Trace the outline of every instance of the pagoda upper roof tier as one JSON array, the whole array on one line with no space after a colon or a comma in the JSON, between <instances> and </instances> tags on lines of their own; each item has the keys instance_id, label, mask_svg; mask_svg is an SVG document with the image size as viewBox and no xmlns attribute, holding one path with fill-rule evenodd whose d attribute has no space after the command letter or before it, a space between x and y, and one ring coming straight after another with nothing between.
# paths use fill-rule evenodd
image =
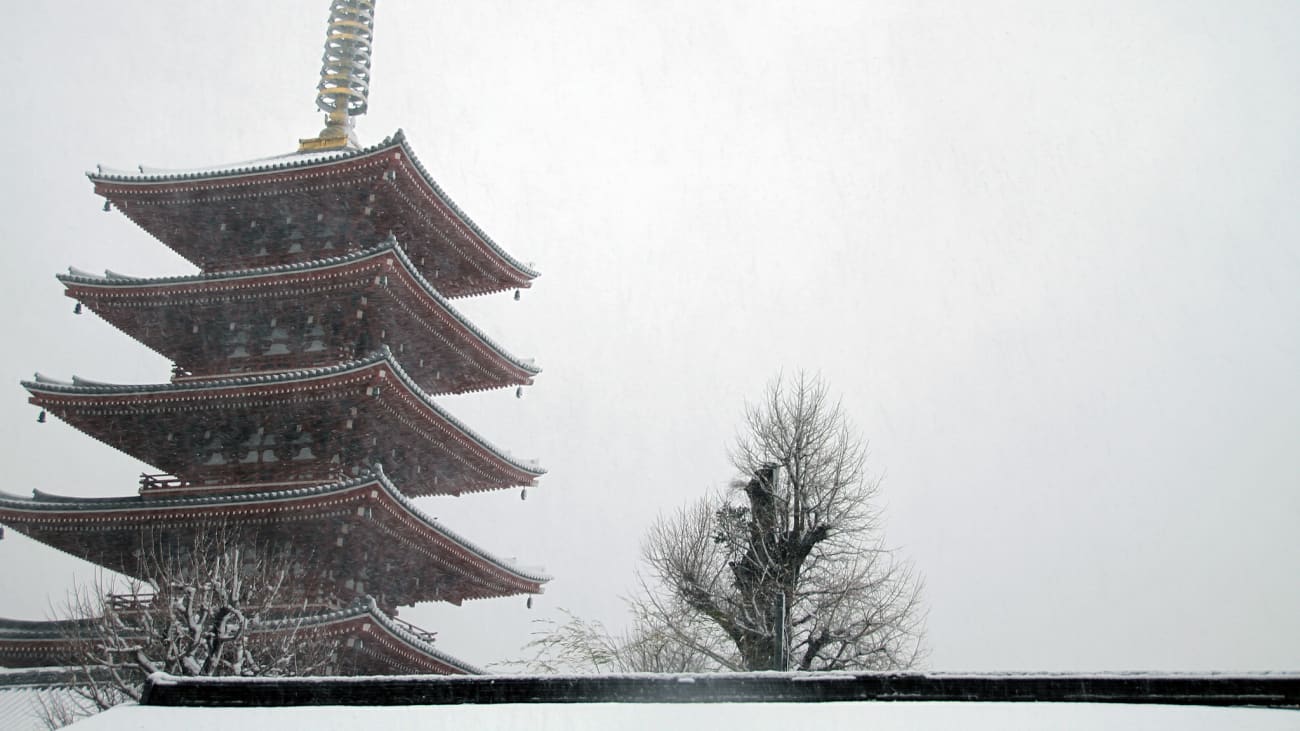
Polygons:
<instances>
[{"instance_id":1,"label":"pagoda upper roof tier","mask_svg":"<svg viewBox=\"0 0 1300 731\"><path fill-rule=\"evenodd\" d=\"M255 549L274 550L289 544L291 560L303 567L287 591L308 602L351 601L370 594L387 610L426 601L447 601L459 605L463 600L540 593L549 576L493 555L424 513L381 473L372 473L347 482L243 494L162 497L72 498L37 492L30 498L0 493L0 522L31 538L119 573L140 578L150 565L140 548L162 538L185 546L198 536L235 526L237 539Z\"/></svg>"},{"instance_id":2,"label":"pagoda upper roof tier","mask_svg":"<svg viewBox=\"0 0 1300 731\"><path fill-rule=\"evenodd\" d=\"M435 403L413 381L386 346L365 358L335 366L265 375L148 385L118 385L75 379L70 384L42 377L23 382L33 402L89 435L179 479L165 489L211 492L250 490L334 481L356 474L371 465L380 464L412 495L455 494L530 485L546 471L532 462L520 460L495 447Z\"/></svg>"},{"instance_id":3,"label":"pagoda upper roof tier","mask_svg":"<svg viewBox=\"0 0 1300 731\"><path fill-rule=\"evenodd\" d=\"M323 260L249 270L171 277L137 278L113 273L97 276L77 271L59 276L69 297L79 300L115 326L176 363L178 380L316 367L346 361L386 343L420 387L434 394L455 393L530 384L539 367L510 355L450 305L418 271L396 240L390 239L367 250Z\"/></svg>"},{"instance_id":4,"label":"pagoda upper roof tier","mask_svg":"<svg viewBox=\"0 0 1300 731\"><path fill-rule=\"evenodd\" d=\"M428 636L386 615L369 596L340 609L318 609L254 623L251 628L253 635L272 635L291 631L304 639L339 642L340 675L403 674L483 674L480 669L437 648ZM82 620L31 621L0 618L0 667L44 667L81 663L85 644L77 639L95 631L93 623Z\"/></svg>"},{"instance_id":5,"label":"pagoda upper roof tier","mask_svg":"<svg viewBox=\"0 0 1300 731\"><path fill-rule=\"evenodd\" d=\"M97 191L133 221L204 271L230 271L320 259L371 246L392 234L405 244L417 269L442 293L451 298L528 287L538 272L507 254L452 201L422 166L400 131L380 144L359 150L294 154L225 166L183 171L116 171L101 167L89 175Z\"/></svg>"}]
</instances>

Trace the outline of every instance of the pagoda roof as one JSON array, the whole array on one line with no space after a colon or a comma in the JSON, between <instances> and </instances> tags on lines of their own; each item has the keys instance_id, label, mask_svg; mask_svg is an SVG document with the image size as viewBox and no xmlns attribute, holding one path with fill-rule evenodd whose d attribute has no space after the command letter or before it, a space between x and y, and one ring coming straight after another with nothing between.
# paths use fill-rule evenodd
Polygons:
<instances>
[{"instance_id":1,"label":"pagoda roof","mask_svg":"<svg viewBox=\"0 0 1300 731\"><path fill-rule=\"evenodd\" d=\"M353 647L354 651L372 656L371 662L361 667L363 674L392 674L396 672L412 672L479 675L485 673L481 669L440 650L430 641L412 631L405 623L397 622L379 608L373 597L365 596L347 607L333 611L287 617L261 622L254 625L254 631L291 631L314 635L319 633L356 638L363 633L373 640ZM394 662L394 655L399 656L407 662ZM373 647L376 640L382 648ZM362 620L373 622L375 627Z\"/></svg>"},{"instance_id":2,"label":"pagoda roof","mask_svg":"<svg viewBox=\"0 0 1300 731\"><path fill-rule=\"evenodd\" d=\"M347 638L355 641L347 645L354 653L366 655L353 659L359 674L389 674L409 672L447 674L483 674L482 670L445 652L401 622L396 621L383 612L372 597L365 596L343 608L301 612L274 619L256 621L251 627L254 634L292 631L311 638ZM36 621L0 618L0 667L35 667L78 661L72 645L81 630L90 626L89 620L58 620Z\"/></svg>"},{"instance_id":3,"label":"pagoda roof","mask_svg":"<svg viewBox=\"0 0 1300 731\"><path fill-rule=\"evenodd\" d=\"M232 309L245 302L249 308L269 308L268 318L277 311L266 302L288 300L300 315L307 299L317 302L367 292L374 296L409 297L392 312L380 311L378 321L387 327L404 327L407 333L391 332L389 343L407 336L413 353L400 358L410 366L419 354L420 385L433 393L461 392L513 385L526 385L541 370L533 362L512 356L453 307L415 267L397 240L391 237L375 247L342 256L255 269L163 277L133 277L110 271L101 276L73 269L57 278L66 285L68 296L78 299L116 326L192 373L229 373L233 364L227 353L211 354L212 309L222 314L234 324ZM315 353L289 350L270 363L299 368L336 361L341 343L322 344L332 338L325 331ZM204 310L200 319L177 317L177 313L188 308ZM359 281L358 275L383 272L382 284L376 276ZM400 287L390 286L387 272L393 272ZM334 338L354 333L341 330Z\"/></svg>"},{"instance_id":4,"label":"pagoda roof","mask_svg":"<svg viewBox=\"0 0 1300 731\"><path fill-rule=\"evenodd\" d=\"M297 153L232 164L184 170L167 170L141 167L134 171L102 167L87 174L99 194L105 196L127 216L204 270L247 268L250 264L228 246L193 237L217 233L207 230L242 205L267 204L264 219L273 211L308 225L312 213L322 216L366 203L362 219L385 207L390 212L371 227L353 228L342 237L364 244L365 231L373 228L372 241L392 232L414 246L420 268L446 296L455 297L526 287L540 273L510 255L480 228L437 184L410 147L402 130L378 144L357 150ZM213 210L180 226L174 218L188 214L161 209L212 204ZM301 249L274 256L298 260L322 257ZM343 197L346 190L370 193L366 198ZM459 262L443 271L437 263ZM404 235L402 230L422 232L421 236ZM435 254L433 262L424 262L425 253Z\"/></svg>"},{"instance_id":5,"label":"pagoda roof","mask_svg":"<svg viewBox=\"0 0 1300 731\"><path fill-rule=\"evenodd\" d=\"M271 542L291 541L312 551L304 560L337 567L340 571L375 570L379 574L365 578L372 594L382 596L385 607L442 599L458 604L463 600L540 593L549 575L496 556L425 513L399 491L381 470L345 482L240 494L153 497L146 495L103 498L68 497L34 491L31 498L0 492L0 522L23 534L73 555L127 575L140 575L136 563L141 531L160 530L172 536L217 525L246 526L252 537ZM354 555L354 544L371 554L366 562ZM399 561L393 568L379 572L385 561Z\"/></svg>"},{"instance_id":6,"label":"pagoda roof","mask_svg":"<svg viewBox=\"0 0 1300 731\"><path fill-rule=\"evenodd\" d=\"M496 447L438 405L411 379L386 346L365 358L333 366L251 376L157 384L111 384L75 378L69 383L42 376L21 383L32 395L31 399L77 428L157 468L189 480L195 475L231 470L207 470L169 438L175 433L198 427L195 415L204 412L205 423L210 424L215 411L225 411L230 419L243 424L274 419L291 421L307 417L348 423L346 428L333 429L328 423L315 431L331 445L369 441L377 451L368 454L367 464L381 461L377 438L352 429L352 420L369 404L379 401L383 404L374 410L374 430L391 424L384 447L419 446L404 453L409 463L392 462L389 470L416 494L471 492L530 484L546 471L534 462L517 459ZM434 478L422 474L424 462L438 458L428 447L440 449L442 461L429 464ZM284 470L294 466L277 458L275 482L284 479ZM318 454L309 464L322 464L325 454ZM364 465L344 460L338 467ZM319 481L319 472L308 477ZM221 467L229 462L210 462Z\"/></svg>"}]
</instances>

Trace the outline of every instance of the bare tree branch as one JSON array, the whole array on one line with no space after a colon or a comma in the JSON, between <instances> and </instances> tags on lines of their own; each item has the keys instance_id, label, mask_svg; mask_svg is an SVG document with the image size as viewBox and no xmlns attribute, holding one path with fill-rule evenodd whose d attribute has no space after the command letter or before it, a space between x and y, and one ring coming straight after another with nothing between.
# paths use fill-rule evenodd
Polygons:
<instances>
[{"instance_id":1,"label":"bare tree branch","mask_svg":"<svg viewBox=\"0 0 1300 731\"><path fill-rule=\"evenodd\" d=\"M723 493L709 495L655 522L642 544L644 568L639 596L629 602L634 619L631 631L618 636L576 618L542 633L530 646L541 657L562 659L565 667L649 671L678 669L656 643L670 642L697 667L709 670L766 670L903 669L923 659L924 611L920 598L922 582L910 564L884 545L879 535L878 480L866 473L867 446L820 378L801 372L772 382L759 401L746 407L744 427L729 454L741 478ZM540 661L532 668L553 671L557 665ZM657 650L643 656L637 648Z\"/></svg>"},{"instance_id":2,"label":"bare tree branch","mask_svg":"<svg viewBox=\"0 0 1300 731\"><path fill-rule=\"evenodd\" d=\"M153 671L190 676L281 676L329 673L337 663L337 642L301 635L291 623L277 622L276 632L251 632L257 622L302 614L303 606L294 606L282 590L296 563L290 551L245 544L235 530L218 526L196 535L192 541L179 541L163 533L145 536L138 552L139 574L150 578L111 582L102 575L90 585L74 588L63 611L65 634L82 669L72 688L77 701L46 709L47 724L62 724L67 715L89 715L127 700L139 700L144 679Z\"/></svg>"}]
</instances>

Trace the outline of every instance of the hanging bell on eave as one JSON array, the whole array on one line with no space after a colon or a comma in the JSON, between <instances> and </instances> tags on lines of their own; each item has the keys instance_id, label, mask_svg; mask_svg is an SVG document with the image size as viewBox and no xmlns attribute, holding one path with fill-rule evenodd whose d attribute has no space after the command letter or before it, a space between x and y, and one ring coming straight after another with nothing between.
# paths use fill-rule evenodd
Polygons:
<instances>
[{"instance_id":1,"label":"hanging bell on eave","mask_svg":"<svg viewBox=\"0 0 1300 731\"><path fill-rule=\"evenodd\" d=\"M527 492L526 488L525 488L521 490L520 498L521 496L521 501L526 500Z\"/></svg>"},{"instance_id":2,"label":"hanging bell on eave","mask_svg":"<svg viewBox=\"0 0 1300 731\"><path fill-rule=\"evenodd\" d=\"M78 315L82 314L83 310L83 306L81 302L77 302L74 307L73 313Z\"/></svg>"},{"instance_id":3,"label":"hanging bell on eave","mask_svg":"<svg viewBox=\"0 0 1300 731\"><path fill-rule=\"evenodd\" d=\"M513 299L518 302L521 298L521 293L519 289L516 289L514 292Z\"/></svg>"},{"instance_id":4,"label":"hanging bell on eave","mask_svg":"<svg viewBox=\"0 0 1300 731\"><path fill-rule=\"evenodd\" d=\"M46 411L43 409L38 413L37 423L45 423L47 419Z\"/></svg>"},{"instance_id":5,"label":"hanging bell on eave","mask_svg":"<svg viewBox=\"0 0 1300 731\"><path fill-rule=\"evenodd\" d=\"M518 386L515 394L517 399L521 399L522 397L522 386Z\"/></svg>"},{"instance_id":6,"label":"hanging bell on eave","mask_svg":"<svg viewBox=\"0 0 1300 731\"><path fill-rule=\"evenodd\" d=\"M527 609L531 609L533 605L533 597L529 596L527 599L526 604Z\"/></svg>"},{"instance_id":7,"label":"hanging bell on eave","mask_svg":"<svg viewBox=\"0 0 1300 731\"><path fill-rule=\"evenodd\" d=\"M103 212L111 212L111 200L106 199L103 206Z\"/></svg>"}]
</instances>

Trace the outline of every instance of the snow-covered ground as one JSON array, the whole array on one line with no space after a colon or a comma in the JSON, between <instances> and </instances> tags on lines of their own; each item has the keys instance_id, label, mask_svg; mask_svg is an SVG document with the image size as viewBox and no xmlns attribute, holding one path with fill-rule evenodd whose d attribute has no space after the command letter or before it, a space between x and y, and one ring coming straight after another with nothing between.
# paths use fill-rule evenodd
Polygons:
<instances>
[{"instance_id":1,"label":"snow-covered ground","mask_svg":"<svg viewBox=\"0 0 1300 731\"><path fill-rule=\"evenodd\" d=\"M124 705L74 725L76 731L182 728L192 731L226 731L237 728L309 729L321 731L381 728L390 731L425 731L430 728L548 731L697 729L726 729L742 727L747 731L787 731L793 728L871 729L875 731L900 731L1053 729L1057 731L1109 731L1151 729L1263 731L1300 729L1300 711L1245 708L1104 704L887 702L827 703L467 705L452 706L233 708L176 708Z\"/></svg>"}]
</instances>

